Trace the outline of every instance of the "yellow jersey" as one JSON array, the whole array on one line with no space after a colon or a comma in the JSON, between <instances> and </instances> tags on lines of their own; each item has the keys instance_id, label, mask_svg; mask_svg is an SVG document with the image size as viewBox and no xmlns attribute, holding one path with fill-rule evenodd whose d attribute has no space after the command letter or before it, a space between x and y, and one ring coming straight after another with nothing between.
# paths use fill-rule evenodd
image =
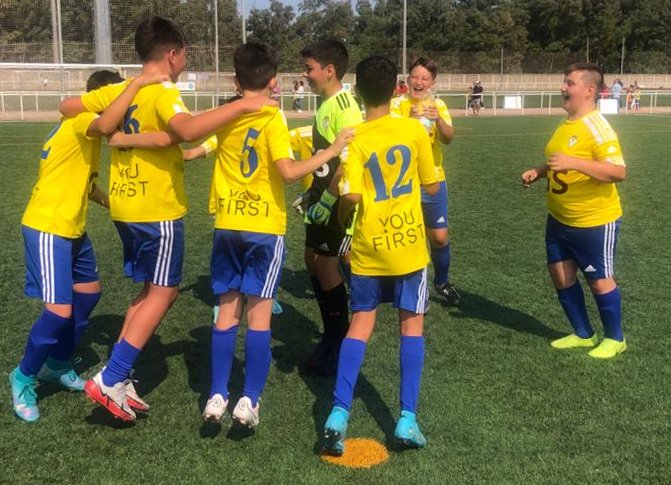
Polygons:
<instances>
[{"instance_id":1,"label":"yellow jersey","mask_svg":"<svg viewBox=\"0 0 671 485\"><path fill-rule=\"evenodd\" d=\"M274 163L281 159L294 159L284 113L275 107L264 107L260 112L244 115L217 132L218 145L214 176L216 210L215 228L281 235L286 233L286 213L284 187L284 182Z\"/></svg>"},{"instance_id":2,"label":"yellow jersey","mask_svg":"<svg viewBox=\"0 0 671 485\"><path fill-rule=\"evenodd\" d=\"M154 222L166 220L173 220L183 217L187 211L187 199L184 186L184 172L182 152L178 144L167 148L157 149L112 149L109 187L110 211L113 220L125 222ZM128 134L167 131L169 122L174 115L189 112L182 100L179 90L173 83L166 82L143 87L134 98L124 118L123 131ZM88 111L103 112L125 88L131 80L125 82L106 86L82 95L81 100Z\"/></svg>"},{"instance_id":3,"label":"yellow jersey","mask_svg":"<svg viewBox=\"0 0 671 485\"><path fill-rule=\"evenodd\" d=\"M32 195L22 219L22 224L37 230L54 234L66 238L77 238L84 234L88 204L88 197L98 175L101 143L99 136L91 137L87 135L88 128L98 115L94 113L83 113L73 118L63 119L48 135L42 148L38 180L32 191Z\"/></svg>"},{"instance_id":4,"label":"yellow jersey","mask_svg":"<svg viewBox=\"0 0 671 485\"><path fill-rule=\"evenodd\" d=\"M289 133L293 152L298 155L298 160L306 160L312 157L313 150L312 137L312 125L303 126L290 130ZM313 174L309 174L301 179L301 185L304 190L308 190L312 184L313 178Z\"/></svg>"},{"instance_id":5,"label":"yellow jersey","mask_svg":"<svg viewBox=\"0 0 671 485\"><path fill-rule=\"evenodd\" d=\"M556 171L548 170L547 203L550 214L562 224L575 227L592 227L606 224L615 220L623 214L617 189L615 184L602 182L576 171ZM546 160L554 153L563 153L570 156L599 163L612 163L618 165L625 165L618 137L606 119L597 110L592 112L577 120L564 120L555 131L545 149Z\"/></svg>"},{"instance_id":6,"label":"yellow jersey","mask_svg":"<svg viewBox=\"0 0 671 485\"><path fill-rule=\"evenodd\" d=\"M429 135L431 141L436 173L439 182L446 180L443 164L443 153L441 144L438 134L438 130L434 122L427 120L422 120L422 123ZM391 113L410 118L411 108L416 105L422 105L424 101L415 99L407 95L402 95L392 100L391 105ZM438 98L430 100L431 103L435 103L439 115L449 126L453 126L451 117L446 103Z\"/></svg>"},{"instance_id":7,"label":"yellow jersey","mask_svg":"<svg viewBox=\"0 0 671 485\"><path fill-rule=\"evenodd\" d=\"M388 115L359 125L355 131L355 138L341 154L343 173L339 186L341 196L348 194L361 194L355 223L351 252L352 274L372 276L396 276L408 274L424 268L429 262L421 204L420 186L437 182L429 137L422 125L415 120Z\"/></svg>"}]
</instances>

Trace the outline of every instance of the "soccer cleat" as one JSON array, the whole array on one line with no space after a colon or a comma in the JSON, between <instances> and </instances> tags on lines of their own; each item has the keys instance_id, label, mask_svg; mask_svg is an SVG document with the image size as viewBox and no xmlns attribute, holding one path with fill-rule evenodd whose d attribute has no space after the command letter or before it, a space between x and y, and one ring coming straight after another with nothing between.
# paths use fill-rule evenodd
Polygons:
<instances>
[{"instance_id":1,"label":"soccer cleat","mask_svg":"<svg viewBox=\"0 0 671 485\"><path fill-rule=\"evenodd\" d=\"M409 411L402 411L396 426L394 434L395 438L403 445L416 448L422 448L426 446L427 442L426 438L422 434L416 421L416 414Z\"/></svg>"},{"instance_id":2,"label":"soccer cleat","mask_svg":"<svg viewBox=\"0 0 671 485\"><path fill-rule=\"evenodd\" d=\"M447 306L458 306L461 300L461 297L455 286L448 282L441 285L436 286L436 291L445 298Z\"/></svg>"},{"instance_id":3,"label":"soccer cleat","mask_svg":"<svg viewBox=\"0 0 671 485\"><path fill-rule=\"evenodd\" d=\"M551 342L551 346L556 349L567 349L578 348L593 347L598 344L598 339L595 333L590 338L582 338L574 334L570 334L566 336L555 340Z\"/></svg>"},{"instance_id":4,"label":"soccer cleat","mask_svg":"<svg viewBox=\"0 0 671 485\"><path fill-rule=\"evenodd\" d=\"M625 351L627 347L625 340L621 341L613 340L615 339L605 338L599 345L587 354L591 357L601 359L608 359L612 358L621 353Z\"/></svg>"},{"instance_id":5,"label":"soccer cleat","mask_svg":"<svg viewBox=\"0 0 671 485\"><path fill-rule=\"evenodd\" d=\"M228 400L224 399L221 394L217 393L208 399L207 403L202 415L204 421L220 422L224 415L228 404ZM258 417L257 420L258 423Z\"/></svg>"},{"instance_id":6,"label":"soccer cleat","mask_svg":"<svg viewBox=\"0 0 671 485\"><path fill-rule=\"evenodd\" d=\"M279 315L283 313L283 308L279 302L275 299L273 299L271 313L274 315Z\"/></svg>"},{"instance_id":7,"label":"soccer cleat","mask_svg":"<svg viewBox=\"0 0 671 485\"><path fill-rule=\"evenodd\" d=\"M252 407L251 399L246 396L242 396L234 408L232 415L233 419L240 424L250 428L255 428L259 423L259 403L254 407Z\"/></svg>"},{"instance_id":8,"label":"soccer cleat","mask_svg":"<svg viewBox=\"0 0 671 485\"><path fill-rule=\"evenodd\" d=\"M59 370L53 370L45 363L37 374L37 379L41 381L58 385L70 391L80 392L84 390L85 382L71 367Z\"/></svg>"},{"instance_id":9,"label":"soccer cleat","mask_svg":"<svg viewBox=\"0 0 671 485\"><path fill-rule=\"evenodd\" d=\"M17 372L20 372L17 367L9 373L9 380L12 392L13 406L14 411L18 417L27 422L33 422L39 419L40 415L36 402L37 397L35 389L37 383L34 377L27 382L22 382L17 376Z\"/></svg>"},{"instance_id":10,"label":"soccer cleat","mask_svg":"<svg viewBox=\"0 0 671 485\"><path fill-rule=\"evenodd\" d=\"M136 420L136 414L129 405L126 398L126 387L130 381L127 380L116 384L110 387L105 385L102 380L102 371L99 371L93 378L86 382L84 390L87 396L90 400L98 403L108 410L111 414L120 419L127 422Z\"/></svg>"},{"instance_id":11,"label":"soccer cleat","mask_svg":"<svg viewBox=\"0 0 671 485\"><path fill-rule=\"evenodd\" d=\"M149 404L140 397L136 390L133 383L138 381L129 380L126 381L126 387L125 391L126 395L126 400L130 408L137 412L147 413L150 409Z\"/></svg>"},{"instance_id":12,"label":"soccer cleat","mask_svg":"<svg viewBox=\"0 0 671 485\"><path fill-rule=\"evenodd\" d=\"M327 453L336 456L342 456L344 452L344 441L348 426L349 412L345 409L338 406L334 406L324 426L323 435L324 439L323 446L323 450Z\"/></svg>"}]
</instances>

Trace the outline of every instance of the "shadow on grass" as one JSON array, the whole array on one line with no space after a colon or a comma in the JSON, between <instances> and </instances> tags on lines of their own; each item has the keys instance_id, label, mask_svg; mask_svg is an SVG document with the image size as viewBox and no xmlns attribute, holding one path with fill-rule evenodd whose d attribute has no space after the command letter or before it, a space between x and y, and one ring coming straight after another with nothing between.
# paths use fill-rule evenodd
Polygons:
<instances>
[{"instance_id":1,"label":"shadow on grass","mask_svg":"<svg viewBox=\"0 0 671 485\"><path fill-rule=\"evenodd\" d=\"M516 309L501 305L479 295L469 292L461 291L461 302L458 308L455 309L450 312L450 318L462 319L466 318L484 320L518 332L522 332L538 336L548 340L559 338L565 334L557 331L547 326L537 319L523 312Z\"/></svg>"},{"instance_id":2,"label":"shadow on grass","mask_svg":"<svg viewBox=\"0 0 671 485\"><path fill-rule=\"evenodd\" d=\"M215 304L216 300L211 288L211 280L210 275L201 275L197 277L197 281L189 286L181 287L179 291L181 293L192 292L195 299L196 298L209 306L213 306Z\"/></svg>"},{"instance_id":3,"label":"shadow on grass","mask_svg":"<svg viewBox=\"0 0 671 485\"><path fill-rule=\"evenodd\" d=\"M320 336L316 329L315 323L306 317L289 304L283 304L284 313L276 317L273 323L273 338L280 341L284 345L277 345L272 349L278 370L285 373L298 372L301 365L310 355ZM324 424L332 407L333 398L334 378L325 378L309 374L299 373L302 379L315 398L313 405L313 420L316 440L313 452L318 455L321 450L321 442ZM385 434L386 442L393 442L393 436L395 424L394 419L387 404L363 373L358 379L354 398L361 399L370 414Z\"/></svg>"},{"instance_id":4,"label":"shadow on grass","mask_svg":"<svg viewBox=\"0 0 671 485\"><path fill-rule=\"evenodd\" d=\"M315 297L308 272L305 269L297 270L288 269L286 267L282 269L282 273L280 287L285 291L294 297L300 299L314 299Z\"/></svg>"}]
</instances>

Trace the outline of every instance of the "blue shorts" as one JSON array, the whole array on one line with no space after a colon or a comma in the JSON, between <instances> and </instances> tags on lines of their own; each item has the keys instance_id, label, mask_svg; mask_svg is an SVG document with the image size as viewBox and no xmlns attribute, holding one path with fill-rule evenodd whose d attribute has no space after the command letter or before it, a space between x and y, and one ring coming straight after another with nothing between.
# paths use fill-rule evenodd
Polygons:
<instances>
[{"instance_id":1,"label":"blue shorts","mask_svg":"<svg viewBox=\"0 0 671 485\"><path fill-rule=\"evenodd\" d=\"M232 291L238 291L247 295L251 295L269 299L275 297L279 283L285 255L284 244L284 236L243 231L215 229L213 239L211 266L212 290L215 295L220 295Z\"/></svg>"},{"instance_id":2,"label":"blue shorts","mask_svg":"<svg viewBox=\"0 0 671 485\"><path fill-rule=\"evenodd\" d=\"M422 189L421 192L421 203L425 227L433 229L448 228L448 191L446 181L442 181L439 185L439 191L434 195L430 195Z\"/></svg>"},{"instance_id":3,"label":"blue shorts","mask_svg":"<svg viewBox=\"0 0 671 485\"><path fill-rule=\"evenodd\" d=\"M396 276L366 276L352 274L350 284L351 293L350 300L351 311L372 311L381 303L392 303L392 307L418 314L423 314L427 312L429 295L427 281L427 269L423 269L406 275Z\"/></svg>"},{"instance_id":4,"label":"blue shorts","mask_svg":"<svg viewBox=\"0 0 671 485\"><path fill-rule=\"evenodd\" d=\"M182 278L182 266L184 254L184 225L182 219L171 221L165 221L146 223L130 223L114 221L123 246L124 272L127 277L133 278L134 282L150 282L158 286L171 287L178 286Z\"/></svg>"},{"instance_id":5,"label":"blue shorts","mask_svg":"<svg viewBox=\"0 0 671 485\"><path fill-rule=\"evenodd\" d=\"M73 285L77 283L87 283L99 280L94 249L86 233L75 239L67 238L33 229L26 226L22 226L24 242L26 266L26 272L25 295L29 297L40 298L46 303L55 304L73 304Z\"/></svg>"},{"instance_id":6,"label":"blue shorts","mask_svg":"<svg viewBox=\"0 0 671 485\"><path fill-rule=\"evenodd\" d=\"M548 264L569 260L574 260L587 279L601 279L613 277L614 273L614 261L618 235L621 223L621 218L604 225L586 228L578 228L564 225L548 214L546 229L546 247Z\"/></svg>"}]
</instances>

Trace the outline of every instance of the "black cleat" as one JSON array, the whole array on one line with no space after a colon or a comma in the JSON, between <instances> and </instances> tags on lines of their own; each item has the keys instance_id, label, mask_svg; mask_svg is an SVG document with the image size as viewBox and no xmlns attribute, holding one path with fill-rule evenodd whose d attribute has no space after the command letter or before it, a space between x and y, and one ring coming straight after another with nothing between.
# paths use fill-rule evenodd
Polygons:
<instances>
[{"instance_id":1,"label":"black cleat","mask_svg":"<svg viewBox=\"0 0 671 485\"><path fill-rule=\"evenodd\" d=\"M448 306L458 306L461 300L461 297L455 286L448 282L442 285L436 287L436 291L440 294L445 297L447 307Z\"/></svg>"}]
</instances>

